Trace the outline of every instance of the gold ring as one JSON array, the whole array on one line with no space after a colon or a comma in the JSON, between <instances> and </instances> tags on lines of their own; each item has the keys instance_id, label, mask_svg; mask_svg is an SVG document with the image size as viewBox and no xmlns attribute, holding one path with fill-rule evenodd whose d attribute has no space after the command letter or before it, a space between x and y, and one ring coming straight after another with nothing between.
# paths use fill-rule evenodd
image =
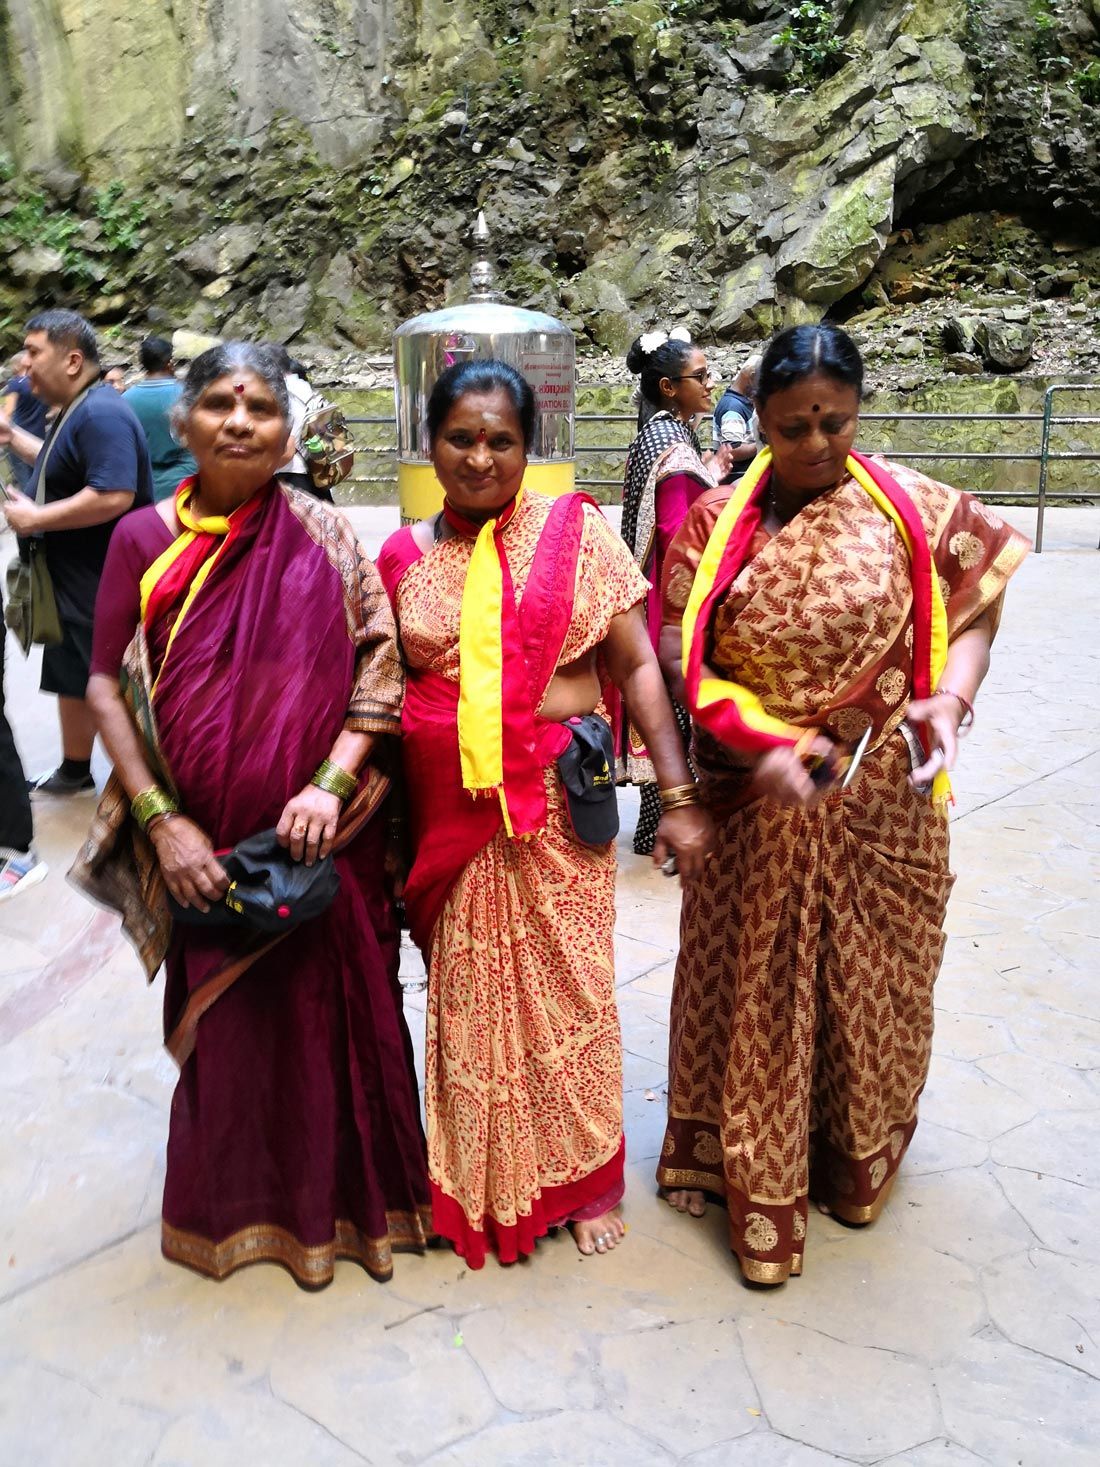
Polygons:
<instances>
[{"instance_id":1,"label":"gold ring","mask_svg":"<svg viewBox=\"0 0 1100 1467\"><path fill-rule=\"evenodd\" d=\"M292 829L292 835L299 836L305 834L307 829L306 825L295 825Z\"/></svg>"}]
</instances>

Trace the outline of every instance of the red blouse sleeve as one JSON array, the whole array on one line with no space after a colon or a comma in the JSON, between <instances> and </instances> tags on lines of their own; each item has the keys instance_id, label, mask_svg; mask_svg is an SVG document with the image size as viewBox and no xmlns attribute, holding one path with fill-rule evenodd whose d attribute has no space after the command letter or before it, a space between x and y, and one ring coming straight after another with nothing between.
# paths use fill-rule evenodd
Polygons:
<instances>
[{"instance_id":1,"label":"red blouse sleeve","mask_svg":"<svg viewBox=\"0 0 1100 1467\"><path fill-rule=\"evenodd\" d=\"M172 542L172 534L156 509L152 507L123 516L112 535L96 599L90 672L117 680L125 652L136 631L140 615L140 581L145 571Z\"/></svg>"}]
</instances>

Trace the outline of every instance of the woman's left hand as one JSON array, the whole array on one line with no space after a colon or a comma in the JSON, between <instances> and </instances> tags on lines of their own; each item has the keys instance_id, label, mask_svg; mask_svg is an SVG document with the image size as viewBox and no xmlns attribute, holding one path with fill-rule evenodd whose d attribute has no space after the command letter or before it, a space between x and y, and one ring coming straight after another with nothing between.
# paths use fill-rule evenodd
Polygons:
<instances>
[{"instance_id":1,"label":"woman's left hand","mask_svg":"<svg viewBox=\"0 0 1100 1467\"><path fill-rule=\"evenodd\" d=\"M955 765L958 748L958 728L965 711L954 695L945 693L910 703L906 712L906 720L912 724L926 724L931 734L931 756L922 765L912 771L909 777L913 786L928 785L940 770L950 771Z\"/></svg>"},{"instance_id":2,"label":"woman's left hand","mask_svg":"<svg viewBox=\"0 0 1100 1467\"><path fill-rule=\"evenodd\" d=\"M302 861L309 867L319 858L325 857L331 851L342 806L337 796L312 784L308 785L288 802L276 828L276 835L281 845L288 848L294 860Z\"/></svg>"},{"instance_id":3,"label":"woman's left hand","mask_svg":"<svg viewBox=\"0 0 1100 1467\"><path fill-rule=\"evenodd\" d=\"M684 805L663 813L659 822L653 853L653 862L661 867L670 855L674 856L682 880L696 879L702 875L716 848L717 836L711 814L699 805Z\"/></svg>"}]
</instances>

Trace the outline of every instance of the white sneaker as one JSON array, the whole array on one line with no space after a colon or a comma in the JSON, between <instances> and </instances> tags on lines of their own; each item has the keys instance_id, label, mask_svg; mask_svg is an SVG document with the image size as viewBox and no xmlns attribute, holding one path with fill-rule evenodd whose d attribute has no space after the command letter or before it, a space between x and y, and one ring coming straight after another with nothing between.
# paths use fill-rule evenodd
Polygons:
<instances>
[{"instance_id":1,"label":"white sneaker","mask_svg":"<svg viewBox=\"0 0 1100 1467\"><path fill-rule=\"evenodd\" d=\"M0 903L35 886L44 879L48 872L48 866L36 856L33 850L26 852L17 852L0 847Z\"/></svg>"}]
</instances>

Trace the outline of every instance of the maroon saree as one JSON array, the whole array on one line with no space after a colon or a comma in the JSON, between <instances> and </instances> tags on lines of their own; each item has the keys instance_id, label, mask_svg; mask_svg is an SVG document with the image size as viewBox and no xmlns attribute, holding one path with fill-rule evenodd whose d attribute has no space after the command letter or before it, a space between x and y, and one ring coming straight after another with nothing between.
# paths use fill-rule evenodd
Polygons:
<instances>
[{"instance_id":1,"label":"maroon saree","mask_svg":"<svg viewBox=\"0 0 1100 1467\"><path fill-rule=\"evenodd\" d=\"M334 906L266 948L208 929L173 927L166 951L165 1032L171 1034L196 993L242 959L244 971L202 1013L172 1101L162 1235L164 1255L220 1279L241 1265L265 1259L280 1262L306 1287L328 1283L337 1256L357 1259L376 1279L390 1276L393 1250L424 1247L429 1230L428 1188L410 1041L401 1010L396 926L384 881L381 820L366 819L336 857L342 883ZM273 483L222 540L197 591L195 577L173 588L170 565L147 598L147 619L127 657L126 678L145 678L155 757L179 795L181 808L205 830L218 850L276 824L289 797L305 786L343 727L382 735L398 733L402 683L389 607L370 562L338 513L305 495ZM124 845L109 791L73 877L94 895L105 895L110 827L116 827L116 851ZM362 781L373 790L359 808L374 810L384 781L375 770ZM147 581L170 555L156 559Z\"/></svg>"}]
</instances>

